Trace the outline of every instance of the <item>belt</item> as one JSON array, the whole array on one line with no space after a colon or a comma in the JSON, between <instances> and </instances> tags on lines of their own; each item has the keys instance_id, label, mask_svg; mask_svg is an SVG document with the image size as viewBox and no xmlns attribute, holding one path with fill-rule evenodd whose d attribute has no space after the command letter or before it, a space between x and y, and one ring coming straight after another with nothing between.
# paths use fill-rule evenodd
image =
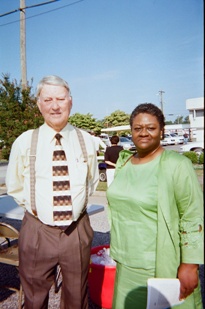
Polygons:
<instances>
[{"instance_id":1,"label":"belt","mask_svg":"<svg viewBox=\"0 0 205 309\"><path fill-rule=\"evenodd\" d=\"M87 210L84 210L80 215L78 219L77 220L72 222L70 225L60 226L54 226L43 223L39 218L34 216L34 215L27 211L26 210L26 215L28 215L32 217L34 219L50 227L51 228L59 229L65 232L65 231L69 231L74 229L77 225L80 220L87 214Z\"/></svg>"}]
</instances>

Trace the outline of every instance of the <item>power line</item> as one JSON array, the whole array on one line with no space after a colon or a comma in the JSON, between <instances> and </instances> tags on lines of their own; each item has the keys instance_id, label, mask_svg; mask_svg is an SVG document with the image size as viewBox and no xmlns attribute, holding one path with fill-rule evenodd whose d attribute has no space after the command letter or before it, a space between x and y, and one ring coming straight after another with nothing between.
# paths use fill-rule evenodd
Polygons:
<instances>
[{"instance_id":1,"label":"power line","mask_svg":"<svg viewBox=\"0 0 205 309\"><path fill-rule=\"evenodd\" d=\"M73 2L69 4L62 6L61 7L46 11L47 12L39 13L38 14L28 17L26 17L26 20L29 19L42 15L47 14L51 12L63 9L63 8L71 6L79 3L84 1L86 0L80 0ZM22 8L24 9L36 7L34 6L41 6L41 5L53 3L57 1L61 1L59 0L53 0L51 3L51 1L40 4L34 5L28 7ZM17 9L13 11L0 15L0 17L3 17L8 15L22 10L23 9L19 9L21 8ZM19 19L11 22L5 23L0 25L0 27L15 23L19 22L20 21Z\"/></svg>"},{"instance_id":2,"label":"power line","mask_svg":"<svg viewBox=\"0 0 205 309\"><path fill-rule=\"evenodd\" d=\"M11 14L19 11L21 9L18 9L11 11L0 15L0 17L3 17Z\"/></svg>"},{"instance_id":3,"label":"power line","mask_svg":"<svg viewBox=\"0 0 205 309\"><path fill-rule=\"evenodd\" d=\"M5 17L3 16L9 15L16 12L24 10L28 8L31 8L44 5L47 4L49 4L53 2L59 1L61 0L50 0L50 1L39 4L34 5L30 6L27 6L20 8L17 9L6 13L0 15L0 17Z\"/></svg>"},{"instance_id":4,"label":"power line","mask_svg":"<svg viewBox=\"0 0 205 309\"><path fill-rule=\"evenodd\" d=\"M25 22L27 18L26 17L26 9L49 4L56 2L61 0L52 0L48 2L48 1L34 5L28 6L26 6L25 0L20 0L20 7L19 9L8 12L0 16L1 17L11 14L15 12L20 11L20 20L20 51L21 69L21 73L22 79L21 83L22 85L22 89L25 89L27 86L27 81L26 70L27 72L26 65L26 26ZM85 0L79 0L74 2L56 9L55 9L39 14L35 15L37 16L61 9L65 7L73 5L83 1ZM11 23L6 23L9 24Z\"/></svg>"}]
</instances>

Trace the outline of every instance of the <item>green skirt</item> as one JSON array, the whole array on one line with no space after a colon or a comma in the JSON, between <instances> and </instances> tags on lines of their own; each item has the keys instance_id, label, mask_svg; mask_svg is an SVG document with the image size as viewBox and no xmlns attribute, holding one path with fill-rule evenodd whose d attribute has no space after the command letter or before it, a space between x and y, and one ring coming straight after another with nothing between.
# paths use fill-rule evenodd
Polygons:
<instances>
[{"instance_id":1,"label":"green skirt","mask_svg":"<svg viewBox=\"0 0 205 309\"><path fill-rule=\"evenodd\" d=\"M147 278L154 278L154 269L152 270L138 269L130 267L117 263L116 268L116 273L114 293L113 304L112 309L146 309L147 299Z\"/></svg>"},{"instance_id":2,"label":"green skirt","mask_svg":"<svg viewBox=\"0 0 205 309\"><path fill-rule=\"evenodd\" d=\"M145 269L138 269L130 267L117 263L116 268L116 274L114 292L113 302L112 309L146 309L147 305L147 278L153 278L156 270L152 269L147 270ZM185 302L180 305L174 306L174 309L203 309L200 288L200 282L199 285L189 297L185 301Z\"/></svg>"}]
</instances>

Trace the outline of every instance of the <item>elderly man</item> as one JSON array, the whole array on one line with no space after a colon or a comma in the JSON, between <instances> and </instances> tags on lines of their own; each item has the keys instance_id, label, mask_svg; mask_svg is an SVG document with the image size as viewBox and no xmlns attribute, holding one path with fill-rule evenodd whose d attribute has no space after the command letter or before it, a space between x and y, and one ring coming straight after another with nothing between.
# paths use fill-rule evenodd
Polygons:
<instances>
[{"instance_id":1,"label":"elderly man","mask_svg":"<svg viewBox=\"0 0 205 309\"><path fill-rule=\"evenodd\" d=\"M12 147L6 179L6 183L9 195L13 196L17 203L25 208L25 214L22 224L19 240L19 256L20 262L19 269L20 277L25 295L25 309L33 308L38 309L48 308L48 301L49 291L53 282L56 266L60 265L63 278L60 309L88 309L87 286L87 278L89 266L90 252L93 234L86 208L88 195L93 193L98 183L99 174L98 173L96 153L92 137L87 132L77 129L68 123L69 116L72 106L72 99L68 83L58 76L45 76L37 86L37 105L45 120L44 124L39 129L26 131L16 139Z\"/></svg>"}]
</instances>

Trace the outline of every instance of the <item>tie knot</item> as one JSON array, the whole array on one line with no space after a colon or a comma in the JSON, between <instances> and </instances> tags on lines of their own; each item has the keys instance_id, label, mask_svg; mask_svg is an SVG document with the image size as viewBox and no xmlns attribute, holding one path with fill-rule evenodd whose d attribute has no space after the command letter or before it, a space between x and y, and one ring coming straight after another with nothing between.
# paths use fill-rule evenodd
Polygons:
<instances>
[{"instance_id":1,"label":"tie knot","mask_svg":"<svg viewBox=\"0 0 205 309\"><path fill-rule=\"evenodd\" d=\"M58 133L55 135L56 141L57 139L57 144L60 145L61 145L60 139L62 138L62 135Z\"/></svg>"}]
</instances>

